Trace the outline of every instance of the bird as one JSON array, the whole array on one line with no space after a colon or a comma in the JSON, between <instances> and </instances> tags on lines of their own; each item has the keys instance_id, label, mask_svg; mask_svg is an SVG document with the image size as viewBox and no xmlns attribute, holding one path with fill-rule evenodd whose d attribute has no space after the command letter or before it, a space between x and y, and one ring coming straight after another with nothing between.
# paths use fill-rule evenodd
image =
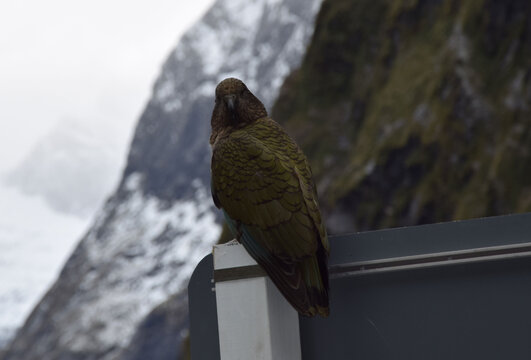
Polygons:
<instances>
[{"instance_id":1,"label":"bird","mask_svg":"<svg viewBox=\"0 0 531 360\"><path fill-rule=\"evenodd\" d=\"M211 175L211 187L214 204L221 209L229 227L236 238L267 274L289 303L301 314L308 317L319 315L326 318L329 314L329 293L328 260L330 247L325 226L320 213L316 188L307 159L297 144L276 121L269 117L264 105L247 87L240 79L228 78L220 82L215 89L215 101L211 121L212 132L209 141L212 148Z\"/></svg>"}]
</instances>

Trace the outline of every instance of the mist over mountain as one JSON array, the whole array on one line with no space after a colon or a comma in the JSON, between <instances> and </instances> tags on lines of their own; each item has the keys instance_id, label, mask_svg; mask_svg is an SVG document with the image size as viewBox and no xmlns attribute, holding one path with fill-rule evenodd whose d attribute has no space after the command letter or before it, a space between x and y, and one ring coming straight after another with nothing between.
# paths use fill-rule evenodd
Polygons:
<instances>
[{"instance_id":1,"label":"mist over mountain","mask_svg":"<svg viewBox=\"0 0 531 360\"><path fill-rule=\"evenodd\" d=\"M0 186L0 313L0 350L12 338L24 319L39 301L57 275L76 244L75 240L81 236L88 226L88 220L72 215L59 214L51 209L42 198L26 195L14 188Z\"/></svg>"},{"instance_id":2,"label":"mist over mountain","mask_svg":"<svg viewBox=\"0 0 531 360\"><path fill-rule=\"evenodd\" d=\"M42 197L54 210L67 214L74 214L82 218L86 218L94 213L97 208L101 206L103 202L117 182L121 162L121 147L115 139L115 134L112 127L107 127L107 132L98 131L87 122L75 121L63 121L58 123L46 137L42 138L19 165L5 176L3 181L6 185L14 187L26 194Z\"/></svg>"}]
</instances>

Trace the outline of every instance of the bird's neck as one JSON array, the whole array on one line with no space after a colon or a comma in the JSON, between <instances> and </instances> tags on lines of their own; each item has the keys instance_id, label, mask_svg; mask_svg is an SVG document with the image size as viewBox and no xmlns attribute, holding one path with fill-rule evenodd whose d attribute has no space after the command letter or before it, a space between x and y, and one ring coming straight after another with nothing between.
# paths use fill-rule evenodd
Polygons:
<instances>
[{"instance_id":1,"label":"bird's neck","mask_svg":"<svg viewBox=\"0 0 531 360\"><path fill-rule=\"evenodd\" d=\"M222 139L228 136L235 131L242 129L255 123L258 119L249 123L240 122L233 125L228 125L220 127L213 127L212 132L210 138L210 145L214 147L218 140Z\"/></svg>"}]
</instances>

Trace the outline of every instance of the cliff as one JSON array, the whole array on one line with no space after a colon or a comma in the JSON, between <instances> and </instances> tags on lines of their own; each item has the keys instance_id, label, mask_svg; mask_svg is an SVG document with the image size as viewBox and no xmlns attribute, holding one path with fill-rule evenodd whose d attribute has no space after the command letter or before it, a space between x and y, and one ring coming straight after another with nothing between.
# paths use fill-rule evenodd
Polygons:
<instances>
[{"instance_id":1,"label":"cliff","mask_svg":"<svg viewBox=\"0 0 531 360\"><path fill-rule=\"evenodd\" d=\"M273 114L296 138L311 160L328 226L332 233L419 224L519 212L531 211L531 75L531 4L525 1L440 1L430 0L402 1L362 0L358 1L326 0L319 14L313 39L300 68L289 76L283 87Z\"/></svg>"}]
</instances>

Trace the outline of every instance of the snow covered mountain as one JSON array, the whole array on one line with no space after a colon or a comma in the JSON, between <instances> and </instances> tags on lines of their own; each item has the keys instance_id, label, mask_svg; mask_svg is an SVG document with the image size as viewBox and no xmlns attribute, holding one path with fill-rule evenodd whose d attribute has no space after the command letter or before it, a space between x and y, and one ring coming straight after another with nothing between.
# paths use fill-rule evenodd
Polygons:
<instances>
[{"instance_id":1,"label":"snow covered mountain","mask_svg":"<svg viewBox=\"0 0 531 360\"><path fill-rule=\"evenodd\" d=\"M153 95L139 121L133 138L126 168L117 190L108 200L62 270L59 278L32 313L1 359L21 359L117 359L127 357L124 353L144 317L153 309L174 294L185 292L188 279L197 262L210 251L220 232L219 217L212 204L209 191L209 172L210 152L208 140L215 85L226 76L238 76L270 107L286 75L299 64L313 29L313 21L321 0L218 0L199 22L185 34L166 62L154 86ZM180 328L186 329L185 315Z\"/></svg>"}]
</instances>

